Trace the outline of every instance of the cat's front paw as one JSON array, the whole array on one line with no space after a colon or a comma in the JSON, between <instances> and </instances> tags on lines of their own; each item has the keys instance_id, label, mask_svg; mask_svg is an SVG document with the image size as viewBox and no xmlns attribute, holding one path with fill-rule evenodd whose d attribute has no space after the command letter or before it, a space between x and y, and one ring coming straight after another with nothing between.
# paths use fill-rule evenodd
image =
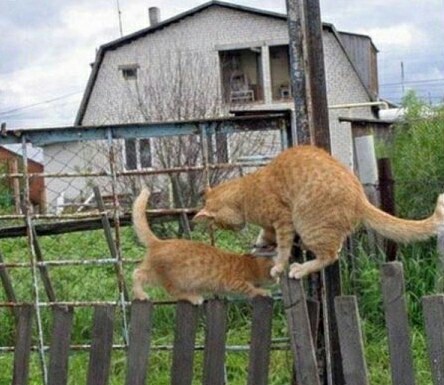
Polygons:
<instances>
[{"instance_id":1,"label":"cat's front paw","mask_svg":"<svg viewBox=\"0 0 444 385\"><path fill-rule=\"evenodd\" d=\"M278 280L280 275L281 275L284 270L284 266L280 264L276 264L271 268L270 273L271 277L277 280Z\"/></svg>"},{"instance_id":2,"label":"cat's front paw","mask_svg":"<svg viewBox=\"0 0 444 385\"><path fill-rule=\"evenodd\" d=\"M307 273L305 271L303 264L295 263L294 263L290 265L289 276L290 278L299 279L303 278Z\"/></svg>"},{"instance_id":3,"label":"cat's front paw","mask_svg":"<svg viewBox=\"0 0 444 385\"><path fill-rule=\"evenodd\" d=\"M145 301L149 300L149 296L144 292L140 292L142 293L138 293L134 295L134 299L140 301Z\"/></svg>"}]
</instances>

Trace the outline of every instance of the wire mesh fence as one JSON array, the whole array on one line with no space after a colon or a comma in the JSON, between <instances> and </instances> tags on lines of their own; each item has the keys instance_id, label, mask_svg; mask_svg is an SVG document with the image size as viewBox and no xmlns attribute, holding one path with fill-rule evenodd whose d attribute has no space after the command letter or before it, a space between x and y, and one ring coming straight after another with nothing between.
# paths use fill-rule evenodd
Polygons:
<instances>
[{"instance_id":1,"label":"wire mesh fence","mask_svg":"<svg viewBox=\"0 0 444 385\"><path fill-rule=\"evenodd\" d=\"M118 310L115 323L119 329L113 342L114 348L125 348L128 343L128 308L131 298L130 287L131 283L130 274L143 255L144 250L137 246L130 225L131 203L142 185L148 185L152 192L149 213L150 221L168 236L190 236L190 217L200 203L201 193L206 187L243 174L262 166L287 145L290 129L288 117L283 114L263 116L176 123L53 129L9 132L0 139L0 144L5 151L0 170L0 276L3 288L0 292L0 313L2 328L0 352L13 351L16 311L25 304L32 304L35 310L36 327L33 344L39 355L44 378L46 378L49 329L52 308L60 306L77 307L72 342L73 350L89 348L92 306L116 305ZM218 242L217 236L208 233L200 236ZM168 300L160 299L159 304L171 304Z\"/></svg>"}]
</instances>

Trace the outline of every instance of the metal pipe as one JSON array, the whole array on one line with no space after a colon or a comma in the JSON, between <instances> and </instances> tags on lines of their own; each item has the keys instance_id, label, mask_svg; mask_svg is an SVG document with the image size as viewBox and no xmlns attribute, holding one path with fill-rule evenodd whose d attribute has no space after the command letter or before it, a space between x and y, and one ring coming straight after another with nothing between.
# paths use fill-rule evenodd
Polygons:
<instances>
[{"instance_id":1,"label":"metal pipe","mask_svg":"<svg viewBox=\"0 0 444 385\"><path fill-rule=\"evenodd\" d=\"M389 106L387 102L383 101L376 101L372 102L364 102L356 103L342 104L332 105L328 106L328 109L342 109L359 108L364 107L379 106L383 106L385 110L386 109L389 109Z\"/></svg>"},{"instance_id":2,"label":"metal pipe","mask_svg":"<svg viewBox=\"0 0 444 385\"><path fill-rule=\"evenodd\" d=\"M111 258L103 258L105 259L82 260L55 260L39 262L36 262L36 267L49 266L57 267L62 266L83 266L98 265L117 264L118 260ZM0 262L0 268L27 268L31 267L31 263L23 262ZM122 263L133 264L140 263L142 259L122 259Z\"/></svg>"},{"instance_id":3,"label":"metal pipe","mask_svg":"<svg viewBox=\"0 0 444 385\"><path fill-rule=\"evenodd\" d=\"M117 177L131 176L156 175L187 172L198 171L205 171L205 166L188 166L186 167L175 167L163 169L148 169L114 172ZM61 178L94 177L112 177L112 175L105 171L100 172L76 173L29 173L27 177ZM268 162L263 162L260 161L256 162L234 162L230 163L208 164L208 169L226 169L243 167L248 168L264 166L268 164ZM0 174L0 178L19 178L23 177L23 173L13 173L9 174Z\"/></svg>"},{"instance_id":4,"label":"metal pipe","mask_svg":"<svg viewBox=\"0 0 444 385\"><path fill-rule=\"evenodd\" d=\"M37 323L39 352L40 362L42 369L43 383L47 385L48 377L45 354L43 349L44 345L43 328L39 305L40 299L36 261L37 263L36 251L34 245L32 226L32 220L30 214L30 190L29 179L27 175L28 164L26 137L25 134L22 138L22 147L23 169L24 179L23 183L24 187L24 198L23 207L25 218L25 222L27 230L28 243L30 254L30 262L33 288L34 304Z\"/></svg>"}]
</instances>

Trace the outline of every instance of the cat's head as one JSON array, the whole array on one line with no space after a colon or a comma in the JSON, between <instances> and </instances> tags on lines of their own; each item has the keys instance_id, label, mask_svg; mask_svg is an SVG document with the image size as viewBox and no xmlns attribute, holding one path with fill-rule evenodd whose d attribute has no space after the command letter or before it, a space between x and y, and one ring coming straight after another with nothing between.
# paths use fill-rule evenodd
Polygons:
<instances>
[{"instance_id":1,"label":"cat's head","mask_svg":"<svg viewBox=\"0 0 444 385\"><path fill-rule=\"evenodd\" d=\"M245 227L245 216L241 209L241 203L237 194L234 194L234 190L225 184L223 184L213 188L207 188L204 194L205 200L205 206L197 213L193 219L197 221L202 220L206 220L215 224L218 228L233 230L237 231Z\"/></svg>"}]
</instances>

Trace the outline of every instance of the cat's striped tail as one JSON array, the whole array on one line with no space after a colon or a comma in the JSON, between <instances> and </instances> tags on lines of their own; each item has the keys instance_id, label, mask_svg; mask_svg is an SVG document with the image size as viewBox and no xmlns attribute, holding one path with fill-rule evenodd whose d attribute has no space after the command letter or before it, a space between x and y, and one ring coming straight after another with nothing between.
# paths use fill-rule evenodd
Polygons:
<instances>
[{"instance_id":1,"label":"cat's striped tail","mask_svg":"<svg viewBox=\"0 0 444 385\"><path fill-rule=\"evenodd\" d=\"M383 236L398 242L402 242L406 243L417 240L424 240L432 236L444 231L444 194L441 194L438 198L435 212L428 218L421 220L408 220L395 217L382 211L367 201L363 202L363 222Z\"/></svg>"},{"instance_id":2,"label":"cat's striped tail","mask_svg":"<svg viewBox=\"0 0 444 385\"><path fill-rule=\"evenodd\" d=\"M148 247L151 243L161 241L154 234L151 230L148 223L146 216L146 208L150 193L147 188L143 188L133 204L132 211L132 218L135 231L141 243Z\"/></svg>"}]
</instances>

